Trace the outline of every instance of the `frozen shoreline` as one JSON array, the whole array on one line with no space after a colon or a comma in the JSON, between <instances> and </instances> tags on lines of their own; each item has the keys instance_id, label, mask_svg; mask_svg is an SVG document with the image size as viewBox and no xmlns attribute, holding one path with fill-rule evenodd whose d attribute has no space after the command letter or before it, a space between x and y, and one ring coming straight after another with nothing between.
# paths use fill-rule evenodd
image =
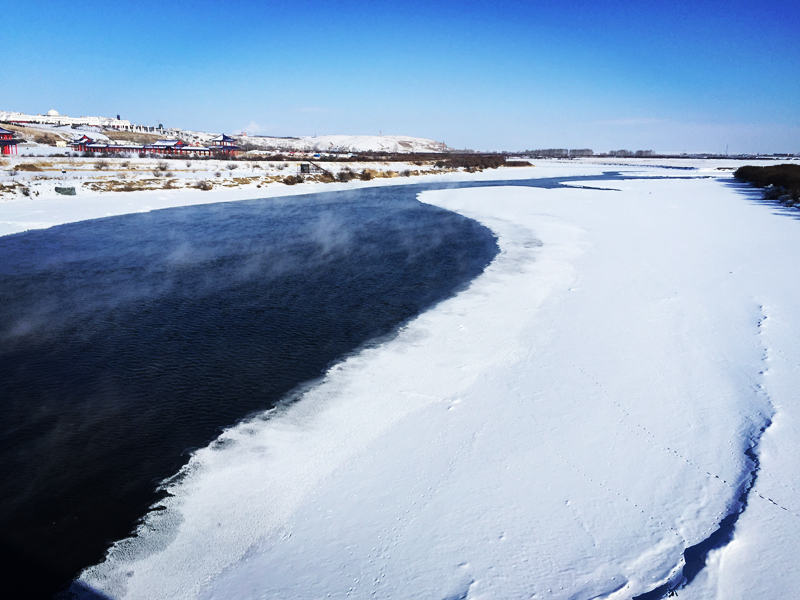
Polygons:
<instances>
[{"instance_id":1,"label":"frozen shoreline","mask_svg":"<svg viewBox=\"0 0 800 600\"><path fill-rule=\"evenodd\" d=\"M706 538L732 508L749 474L745 451L772 413L790 428L768 428L760 445L761 471L748 508L737 525L734 542L710 554L709 565L680 596L698 597L778 597L796 585L785 557L768 566L758 562L765 545L791 560L797 549L798 518L763 499L768 489L784 508L790 502L792 464L771 460L775 450L795 456L796 410L786 404L798 376L769 362L779 346L785 358L797 344L791 335L775 340L767 331L774 314L796 320L797 285L778 276L788 263L775 264L776 249L797 246L794 220L783 219L713 179L615 181L620 191L502 188L424 192L420 199L477 219L498 233L502 253L468 290L415 319L390 342L333 367L323 382L278 416L237 426L222 435L223 447L199 450L160 511L152 515L138 539L118 544L107 562L84 573L84 581L117 597L361 597L373 594L395 597L631 597L673 580L682 565L682 550ZM741 242L756 236L758 253ZM779 531L764 525L783 518Z\"/></svg>"},{"instance_id":2,"label":"frozen shoreline","mask_svg":"<svg viewBox=\"0 0 800 600\"><path fill-rule=\"evenodd\" d=\"M259 188L253 183L228 188L220 187L207 191L194 189L156 190L129 192L100 192L80 189L78 196L62 196L55 193L54 187L65 185L76 185L76 181L56 179L40 182L39 195L31 197L0 198L0 236L35 229L41 229L72 222L174 207L352 189L368 186L401 185L442 182L500 180L568 176L576 174L599 174L605 171L675 175L674 166L693 169L679 174L683 176L713 175L724 176L743 162L734 160L676 160L658 159L630 160L586 159L570 161L533 161L535 167L518 167L488 170L473 174L462 172L423 175L405 178L377 179L368 182L354 181L347 183L305 183L292 186L276 183ZM17 161L36 162L48 159L19 157ZM748 164L774 164L774 161L752 161ZM108 159L106 162L122 163L124 159ZM415 165L395 165L399 169ZM22 173L30 178L38 173Z\"/></svg>"},{"instance_id":3,"label":"frozen shoreline","mask_svg":"<svg viewBox=\"0 0 800 600\"><path fill-rule=\"evenodd\" d=\"M788 597L800 583L792 564L800 549L800 511L792 475L800 468L800 414L793 397L800 384L791 357L800 355L800 293L790 258L800 252L796 223L717 180L725 163L698 161L696 172L672 173L646 166L615 168L634 175L690 177L596 183L619 191L500 187L423 192L420 199L480 221L498 234L502 253L469 289L415 319L391 341L343 361L300 401L270 419L241 424L220 436L226 445L198 450L162 511L150 515L139 538L118 543L107 562L85 571L83 581L117 598L271 597L367 596L406 597L632 597L676 579L685 548L706 538L732 509L749 473L745 451L772 416L758 447L760 475L729 544L710 553L707 568L679 595L690 598ZM0 202L0 234L12 233L42 217L37 226L173 206L402 183L601 174L609 165L553 163L530 168L372 182L198 192L104 194L83 198Z\"/></svg>"}]
</instances>

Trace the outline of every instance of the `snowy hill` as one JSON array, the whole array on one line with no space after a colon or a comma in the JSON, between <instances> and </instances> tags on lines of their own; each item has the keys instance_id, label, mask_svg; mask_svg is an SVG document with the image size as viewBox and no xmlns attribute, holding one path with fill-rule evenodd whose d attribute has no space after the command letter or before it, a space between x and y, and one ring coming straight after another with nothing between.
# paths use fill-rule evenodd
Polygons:
<instances>
[{"instance_id":1,"label":"snowy hill","mask_svg":"<svg viewBox=\"0 0 800 600\"><path fill-rule=\"evenodd\" d=\"M318 152L375 152L416 153L441 152L449 150L445 143L423 138L399 135L336 135L285 137L251 136L243 133L234 136L240 144L254 146L266 150ZM89 117L71 118L52 110L46 115L31 115L7 111L0 111L0 122L11 122L24 126L29 130L43 130L68 140L79 132L94 131L93 139L108 139L99 132L107 128L119 131L129 130L133 133L155 133L167 138L181 139L189 143L205 145L214 137L218 136L221 132L214 133L183 130L179 128L158 129L154 127L133 124L108 117Z\"/></svg>"},{"instance_id":2,"label":"snowy hill","mask_svg":"<svg viewBox=\"0 0 800 600\"><path fill-rule=\"evenodd\" d=\"M233 135L240 144L247 144L268 150L291 151L314 151L359 152L380 151L405 153L424 152L441 152L449 150L445 143L428 139L397 135L374 136L366 135L334 135L291 137L250 136L246 135ZM212 133L169 130L175 135L190 142L206 143L210 138L218 134Z\"/></svg>"},{"instance_id":3,"label":"snowy hill","mask_svg":"<svg viewBox=\"0 0 800 600\"><path fill-rule=\"evenodd\" d=\"M448 149L444 143L426 139L407 136L383 136L326 135L314 137L285 138L244 136L241 140L256 145L291 150L304 150L354 152L375 151L398 152L442 152Z\"/></svg>"}]
</instances>

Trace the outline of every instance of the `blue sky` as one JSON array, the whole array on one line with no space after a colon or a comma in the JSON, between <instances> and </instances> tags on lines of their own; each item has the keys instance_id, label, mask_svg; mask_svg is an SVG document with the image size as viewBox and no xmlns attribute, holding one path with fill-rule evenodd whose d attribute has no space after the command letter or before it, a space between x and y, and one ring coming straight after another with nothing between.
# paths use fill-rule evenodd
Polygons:
<instances>
[{"instance_id":1,"label":"blue sky","mask_svg":"<svg viewBox=\"0 0 800 600\"><path fill-rule=\"evenodd\" d=\"M212 131L238 132L245 129L266 135L403 134L435 139L454 147L488 150L558 147L696 152L800 152L800 0L769 1L661 0L574 2L333 2L297 0L292 2L149 0L132 1L6 1L0 5L0 109L37 113L53 108L67 115L120 115L134 122Z\"/></svg>"}]
</instances>

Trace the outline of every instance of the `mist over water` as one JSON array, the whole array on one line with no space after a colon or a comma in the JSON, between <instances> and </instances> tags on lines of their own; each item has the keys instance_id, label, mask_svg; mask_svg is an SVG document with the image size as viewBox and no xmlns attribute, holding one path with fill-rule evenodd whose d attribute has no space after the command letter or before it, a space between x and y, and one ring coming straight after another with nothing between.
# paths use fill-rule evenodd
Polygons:
<instances>
[{"instance_id":1,"label":"mist over water","mask_svg":"<svg viewBox=\"0 0 800 600\"><path fill-rule=\"evenodd\" d=\"M444 185L377 188L172 209L83 222L0 238L0 555L5 589L23 588L26 597L48 597L86 567L99 562L112 542L127 537L159 496L158 484L176 473L196 448L207 446L223 429L250 415L270 408L298 387L323 375L329 365L366 344L394 332L403 322L453 294L482 272L499 250L490 231L472 220L416 201L416 193ZM557 179L477 184L558 187Z\"/></svg>"},{"instance_id":2,"label":"mist over water","mask_svg":"<svg viewBox=\"0 0 800 600\"><path fill-rule=\"evenodd\" d=\"M19 580L48 592L75 576L81 568L100 560L111 541L127 536L157 497L157 484L185 464L192 449L206 445L225 427L255 411L268 409L299 385L322 375L330 363L372 340L396 330L399 324L454 292L482 271L498 250L490 231L463 217L417 202L414 189L380 188L361 191L173 209L72 224L0 239L0 509L0 537L6 581Z\"/></svg>"}]
</instances>

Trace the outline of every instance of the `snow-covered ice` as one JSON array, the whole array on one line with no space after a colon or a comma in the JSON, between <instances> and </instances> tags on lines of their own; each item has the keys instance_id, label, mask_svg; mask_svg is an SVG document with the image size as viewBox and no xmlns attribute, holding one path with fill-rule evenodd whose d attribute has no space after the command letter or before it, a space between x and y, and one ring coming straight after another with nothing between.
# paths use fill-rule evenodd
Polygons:
<instances>
[{"instance_id":1,"label":"snow-covered ice","mask_svg":"<svg viewBox=\"0 0 800 600\"><path fill-rule=\"evenodd\" d=\"M798 214L767 205L723 179L709 178L713 166L686 179L644 179L580 184L604 189L475 188L424 192L420 200L472 217L494 230L502 253L468 289L413 320L392 339L344 360L295 402L224 432L216 444L198 451L170 488L172 494L141 528L137 538L117 543L105 562L82 573L82 581L117 598L629 598L678 579L685 549L707 538L736 504L755 467L744 452L752 447L759 460L758 477L729 544L710 553L707 566L679 595L688 598L788 598L800 587L800 499L796 477L800 464L800 413L795 396L800 386L800 287L795 258L800 252ZM560 168L564 174L599 174L602 168L585 164ZM648 167L619 167L642 175L684 175ZM554 168L514 170L512 177L553 175Z\"/></svg>"}]
</instances>

